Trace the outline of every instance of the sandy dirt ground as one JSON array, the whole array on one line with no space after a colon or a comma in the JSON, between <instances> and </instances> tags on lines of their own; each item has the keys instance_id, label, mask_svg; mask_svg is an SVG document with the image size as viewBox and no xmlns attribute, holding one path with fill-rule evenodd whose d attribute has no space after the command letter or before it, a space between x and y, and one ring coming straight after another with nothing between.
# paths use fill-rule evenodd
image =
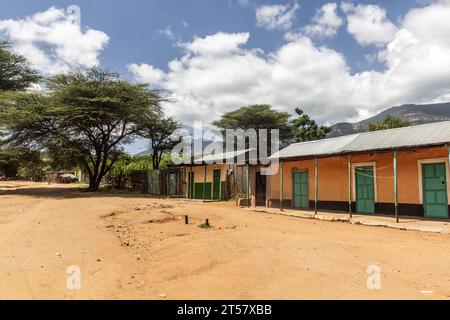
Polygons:
<instances>
[{"instance_id":1,"label":"sandy dirt ground","mask_svg":"<svg viewBox=\"0 0 450 320\"><path fill-rule=\"evenodd\" d=\"M450 297L450 235L423 233L294 218L243 210L235 207L233 203L205 203L151 198L138 194L88 193L80 191L76 186L49 185L34 183L0 182L0 298L5 299L362 299L438 299ZM367 286L367 267L375 264L381 269L381 290L369 290ZM68 273L70 266L79 266L81 289L70 290L66 284L75 274ZM199 227L207 217L212 228ZM185 214L189 215L189 225L184 224Z\"/></svg>"}]
</instances>

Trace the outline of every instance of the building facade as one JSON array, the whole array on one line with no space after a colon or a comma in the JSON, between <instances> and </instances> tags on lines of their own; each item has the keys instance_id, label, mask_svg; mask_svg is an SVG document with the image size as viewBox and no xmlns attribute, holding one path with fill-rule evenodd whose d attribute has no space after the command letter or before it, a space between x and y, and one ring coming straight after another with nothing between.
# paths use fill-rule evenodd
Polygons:
<instances>
[{"instance_id":1,"label":"building facade","mask_svg":"<svg viewBox=\"0 0 450 320\"><path fill-rule=\"evenodd\" d=\"M445 219L449 217L450 182L449 153L450 131L450 121L434 124L366 133L292 145L275 155L280 161L280 169L277 174L270 176L270 182L267 190L268 206L272 207L311 210L321 210L344 211L358 213L412 216Z\"/></svg>"}]
</instances>

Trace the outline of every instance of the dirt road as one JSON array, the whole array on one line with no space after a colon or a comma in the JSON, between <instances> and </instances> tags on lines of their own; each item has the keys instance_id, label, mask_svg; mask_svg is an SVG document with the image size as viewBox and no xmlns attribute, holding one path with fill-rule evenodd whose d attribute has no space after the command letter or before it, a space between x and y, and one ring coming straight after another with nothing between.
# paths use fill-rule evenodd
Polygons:
<instances>
[{"instance_id":1,"label":"dirt road","mask_svg":"<svg viewBox=\"0 0 450 320\"><path fill-rule=\"evenodd\" d=\"M196 203L179 200L154 199L138 195L81 192L75 187L30 183L0 182L0 298L5 299L228 299L304 299L389 298L437 299L450 297L450 236L353 225L335 222L314 221L247 211L234 207L234 203ZM378 265L381 271L381 290L369 290L367 286L367 268L371 265ZM207 217L213 226L209 229L199 227ZM66 273L79 267L80 277L71 282L78 273ZM81 289L68 289L69 284L80 283ZM185 213L190 217L189 225L184 224Z\"/></svg>"}]
</instances>

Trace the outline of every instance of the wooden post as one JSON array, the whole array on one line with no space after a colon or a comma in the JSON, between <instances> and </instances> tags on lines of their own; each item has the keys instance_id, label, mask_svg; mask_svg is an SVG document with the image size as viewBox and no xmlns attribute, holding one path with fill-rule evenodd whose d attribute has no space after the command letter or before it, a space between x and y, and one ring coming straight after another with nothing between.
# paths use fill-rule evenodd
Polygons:
<instances>
[{"instance_id":1,"label":"wooden post","mask_svg":"<svg viewBox=\"0 0 450 320\"><path fill-rule=\"evenodd\" d=\"M280 164L280 210L283 211L283 162L281 159Z\"/></svg>"},{"instance_id":2,"label":"wooden post","mask_svg":"<svg viewBox=\"0 0 450 320\"><path fill-rule=\"evenodd\" d=\"M316 158L315 161L315 209L315 215L317 215L318 211L318 158Z\"/></svg>"},{"instance_id":3,"label":"wooden post","mask_svg":"<svg viewBox=\"0 0 450 320\"><path fill-rule=\"evenodd\" d=\"M348 157L348 183L349 209L350 218L352 218L352 171L351 158L351 154L349 154Z\"/></svg>"},{"instance_id":4,"label":"wooden post","mask_svg":"<svg viewBox=\"0 0 450 320\"><path fill-rule=\"evenodd\" d=\"M397 150L394 150L394 192L395 210L396 222L399 223L398 208L398 176L397 167L398 163L397 158Z\"/></svg>"},{"instance_id":5,"label":"wooden post","mask_svg":"<svg viewBox=\"0 0 450 320\"><path fill-rule=\"evenodd\" d=\"M205 201L206 184L207 169L207 166L205 163L204 168L204 177L203 192L203 201Z\"/></svg>"},{"instance_id":6,"label":"wooden post","mask_svg":"<svg viewBox=\"0 0 450 320\"><path fill-rule=\"evenodd\" d=\"M185 215L185 224L188 225L189 223L189 219L188 215Z\"/></svg>"},{"instance_id":7,"label":"wooden post","mask_svg":"<svg viewBox=\"0 0 450 320\"><path fill-rule=\"evenodd\" d=\"M250 177L249 170L250 168L248 163L247 165L247 170L246 181L247 187L246 185L247 189L247 207L249 208L251 203L250 194Z\"/></svg>"}]
</instances>

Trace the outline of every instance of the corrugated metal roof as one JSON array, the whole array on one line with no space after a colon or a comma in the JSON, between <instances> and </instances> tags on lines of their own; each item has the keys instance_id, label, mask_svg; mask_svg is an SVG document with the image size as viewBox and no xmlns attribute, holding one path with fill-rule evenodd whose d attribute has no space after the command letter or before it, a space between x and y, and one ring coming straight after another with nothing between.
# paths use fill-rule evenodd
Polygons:
<instances>
[{"instance_id":1,"label":"corrugated metal roof","mask_svg":"<svg viewBox=\"0 0 450 320\"><path fill-rule=\"evenodd\" d=\"M425 146L438 145L450 143L450 121L442 122L399 128L372 132L368 132L321 140L293 144L273 155L271 158L283 158L306 157L321 156L338 154L367 151L388 150L392 149Z\"/></svg>"},{"instance_id":2,"label":"corrugated metal roof","mask_svg":"<svg viewBox=\"0 0 450 320\"><path fill-rule=\"evenodd\" d=\"M248 152L256 150L254 149L243 149L245 150L240 150L222 153L216 154L212 154L204 156L203 158L195 159L195 163L215 163L213 162L232 160L239 156L245 155Z\"/></svg>"}]
</instances>

